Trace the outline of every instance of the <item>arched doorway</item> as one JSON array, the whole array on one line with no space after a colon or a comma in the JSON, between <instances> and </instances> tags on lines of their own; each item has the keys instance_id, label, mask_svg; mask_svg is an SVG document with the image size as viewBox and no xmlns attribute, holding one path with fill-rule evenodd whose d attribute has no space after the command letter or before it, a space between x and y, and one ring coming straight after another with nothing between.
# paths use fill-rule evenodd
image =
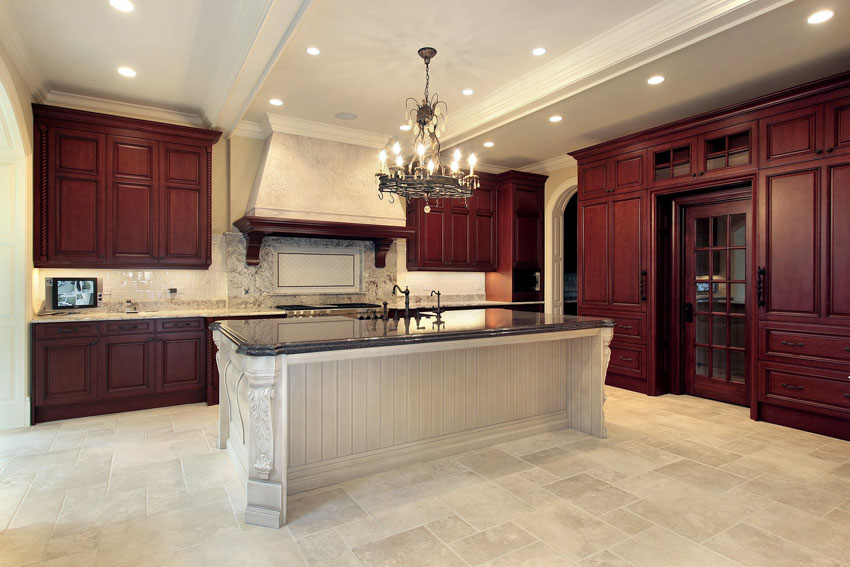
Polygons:
<instances>
[{"instance_id":1,"label":"arched doorway","mask_svg":"<svg viewBox=\"0 0 850 567\"><path fill-rule=\"evenodd\" d=\"M27 277L27 237L29 224L27 180L29 171L23 125L9 95L12 90L12 82L8 71L0 60L0 429L17 428L29 425L29 395L27 390L29 370L28 359L27 319L31 313L28 290L30 283Z\"/></svg>"},{"instance_id":2,"label":"arched doorway","mask_svg":"<svg viewBox=\"0 0 850 567\"><path fill-rule=\"evenodd\" d=\"M545 218L545 272L544 293L545 311L549 313L564 314L564 232L564 214L569 200L575 196L577 191L577 178L571 178L566 180L557 187L546 205Z\"/></svg>"}]
</instances>

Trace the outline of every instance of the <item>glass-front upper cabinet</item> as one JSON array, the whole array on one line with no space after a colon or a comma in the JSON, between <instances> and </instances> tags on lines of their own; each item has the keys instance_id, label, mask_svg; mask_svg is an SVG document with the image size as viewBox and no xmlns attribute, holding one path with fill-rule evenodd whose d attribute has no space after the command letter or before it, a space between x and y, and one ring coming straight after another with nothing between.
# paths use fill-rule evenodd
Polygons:
<instances>
[{"instance_id":1,"label":"glass-front upper cabinet","mask_svg":"<svg viewBox=\"0 0 850 567\"><path fill-rule=\"evenodd\" d=\"M699 150L698 165L697 175L727 175L733 171L756 167L755 134L756 122L749 122L699 135L698 144Z\"/></svg>"},{"instance_id":2,"label":"glass-front upper cabinet","mask_svg":"<svg viewBox=\"0 0 850 567\"><path fill-rule=\"evenodd\" d=\"M685 178L695 175L695 147L696 137L683 139L675 142L654 147L650 149L650 157L652 166L651 177L651 183L655 185L673 182L680 182Z\"/></svg>"}]
</instances>

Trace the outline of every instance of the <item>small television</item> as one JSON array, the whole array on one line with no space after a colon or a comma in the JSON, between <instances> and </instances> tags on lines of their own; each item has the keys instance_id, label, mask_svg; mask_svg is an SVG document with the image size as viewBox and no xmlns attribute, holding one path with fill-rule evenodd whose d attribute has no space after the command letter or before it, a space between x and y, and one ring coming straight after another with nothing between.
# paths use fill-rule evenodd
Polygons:
<instances>
[{"instance_id":1,"label":"small television","mask_svg":"<svg viewBox=\"0 0 850 567\"><path fill-rule=\"evenodd\" d=\"M46 288L45 299L46 309L52 310L91 308L97 307L98 301L97 278L85 278L56 277L45 279Z\"/></svg>"}]
</instances>

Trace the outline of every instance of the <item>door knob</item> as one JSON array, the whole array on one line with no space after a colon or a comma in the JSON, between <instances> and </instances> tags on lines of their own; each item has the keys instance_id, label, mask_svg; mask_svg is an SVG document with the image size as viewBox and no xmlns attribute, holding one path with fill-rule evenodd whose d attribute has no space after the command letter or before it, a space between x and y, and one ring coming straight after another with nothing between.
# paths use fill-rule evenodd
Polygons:
<instances>
[{"instance_id":1,"label":"door knob","mask_svg":"<svg viewBox=\"0 0 850 567\"><path fill-rule=\"evenodd\" d=\"M689 323L693 322L693 318L694 308L692 303L689 302L684 304L684 316L685 322Z\"/></svg>"}]
</instances>

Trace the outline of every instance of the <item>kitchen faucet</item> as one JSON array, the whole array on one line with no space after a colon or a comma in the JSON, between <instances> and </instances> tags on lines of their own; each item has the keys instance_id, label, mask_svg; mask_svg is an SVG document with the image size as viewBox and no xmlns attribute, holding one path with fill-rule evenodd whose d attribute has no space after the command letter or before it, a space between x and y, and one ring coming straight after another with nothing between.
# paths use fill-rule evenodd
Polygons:
<instances>
[{"instance_id":1,"label":"kitchen faucet","mask_svg":"<svg viewBox=\"0 0 850 567\"><path fill-rule=\"evenodd\" d=\"M439 317L441 312L440 301L441 292L437 290L432 290L430 294L430 296L432 296L436 295L437 297L437 316Z\"/></svg>"},{"instance_id":2,"label":"kitchen faucet","mask_svg":"<svg viewBox=\"0 0 850 567\"><path fill-rule=\"evenodd\" d=\"M405 296L405 319L408 320L410 319L409 304L409 299L410 291L407 285L403 291L396 283L392 290L393 296L397 290Z\"/></svg>"}]
</instances>

